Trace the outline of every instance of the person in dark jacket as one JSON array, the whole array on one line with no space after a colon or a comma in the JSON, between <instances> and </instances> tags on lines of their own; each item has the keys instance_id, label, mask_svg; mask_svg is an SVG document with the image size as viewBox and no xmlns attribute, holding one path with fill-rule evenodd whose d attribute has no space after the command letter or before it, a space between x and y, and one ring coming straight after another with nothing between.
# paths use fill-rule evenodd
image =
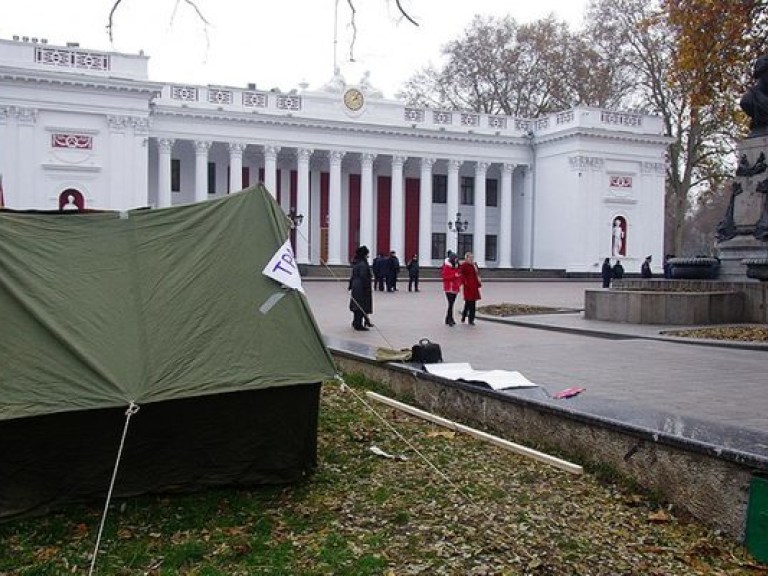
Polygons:
<instances>
[{"instance_id":1,"label":"person in dark jacket","mask_svg":"<svg viewBox=\"0 0 768 576\"><path fill-rule=\"evenodd\" d=\"M386 287L388 292L392 292L397 291L397 281L400 270L400 262L395 251L391 251L389 257L386 261L385 274Z\"/></svg>"},{"instance_id":2,"label":"person in dark jacket","mask_svg":"<svg viewBox=\"0 0 768 576\"><path fill-rule=\"evenodd\" d=\"M380 252L373 260L372 268L374 279L375 290L380 291L384 291L385 287L385 276L387 260Z\"/></svg>"},{"instance_id":3,"label":"person in dark jacket","mask_svg":"<svg viewBox=\"0 0 768 576\"><path fill-rule=\"evenodd\" d=\"M610 258L605 258L601 268L602 284L602 288L609 288L613 275L613 271L610 262Z\"/></svg>"},{"instance_id":4,"label":"person in dark jacket","mask_svg":"<svg viewBox=\"0 0 768 576\"><path fill-rule=\"evenodd\" d=\"M651 265L652 256L648 255L645 259L641 266L641 278L652 278L652 274Z\"/></svg>"},{"instance_id":5,"label":"person in dark jacket","mask_svg":"<svg viewBox=\"0 0 768 576\"><path fill-rule=\"evenodd\" d=\"M372 324L369 317L373 310L372 303L372 276L371 269L367 260L369 253L367 246L361 246L356 249L355 257L352 264L352 269L348 288L351 292L350 297L349 308L353 315L352 327L356 330L361 331L367 331Z\"/></svg>"},{"instance_id":6,"label":"person in dark jacket","mask_svg":"<svg viewBox=\"0 0 768 576\"><path fill-rule=\"evenodd\" d=\"M624 273L624 269L622 265L618 259L617 259L612 269L613 274L613 278L618 280L623 278Z\"/></svg>"},{"instance_id":7,"label":"person in dark jacket","mask_svg":"<svg viewBox=\"0 0 768 576\"><path fill-rule=\"evenodd\" d=\"M418 255L414 255L409 261L406 266L408 272L409 280L408 289L409 293L413 288L415 291L419 291L419 268Z\"/></svg>"}]
</instances>

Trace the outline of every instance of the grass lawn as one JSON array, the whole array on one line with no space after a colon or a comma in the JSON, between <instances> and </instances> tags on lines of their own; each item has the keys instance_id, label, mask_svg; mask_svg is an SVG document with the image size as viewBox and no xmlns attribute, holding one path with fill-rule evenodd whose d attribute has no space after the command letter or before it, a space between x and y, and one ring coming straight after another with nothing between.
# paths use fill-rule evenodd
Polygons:
<instances>
[{"instance_id":1,"label":"grass lawn","mask_svg":"<svg viewBox=\"0 0 768 576\"><path fill-rule=\"evenodd\" d=\"M359 400L370 383L350 376L351 390L343 391L335 382L323 386L319 435L319 470L305 482L294 485L243 490L215 490L188 496L154 496L115 502L109 515L96 570L98 575L194 576L281 575L462 575L703 575L768 574L768 566L757 565L742 548L706 528L678 517L672 509L606 474L576 476L509 453L472 438L453 433L374 403L378 417ZM0 576L87 574L101 514L99 503L86 507L75 507L43 517L0 524ZM391 454L407 456L407 460L382 458L369 450L374 445Z\"/></svg>"}]
</instances>

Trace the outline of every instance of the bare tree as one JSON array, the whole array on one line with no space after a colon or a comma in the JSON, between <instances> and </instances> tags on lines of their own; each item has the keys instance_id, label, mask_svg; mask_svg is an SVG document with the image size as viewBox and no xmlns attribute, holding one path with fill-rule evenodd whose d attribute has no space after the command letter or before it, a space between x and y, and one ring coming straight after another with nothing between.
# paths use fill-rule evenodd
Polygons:
<instances>
[{"instance_id":1,"label":"bare tree","mask_svg":"<svg viewBox=\"0 0 768 576\"><path fill-rule=\"evenodd\" d=\"M587 11L587 34L597 34L607 26L611 28L617 39L618 56L623 60L626 77L636 86L625 100L646 111L661 117L666 135L672 138L668 153L666 187L666 251L682 253L686 220L696 197L718 187L729 172L734 136L741 131L731 116L720 114L718 104L696 101L691 75L675 74L675 55L678 47L676 31L669 23L657 2L653 0L593 0Z\"/></svg>"},{"instance_id":2,"label":"bare tree","mask_svg":"<svg viewBox=\"0 0 768 576\"><path fill-rule=\"evenodd\" d=\"M123 0L114 0L108 15L106 28L110 41L112 41L115 27L115 15ZM357 12L354 0L346 0L350 13L350 25L354 32L350 47L350 56L353 57L354 45L357 32L356 17ZM174 0L174 15L181 1L191 7L203 24L207 27L209 22L203 13L196 0ZM395 0L395 4L402 18L415 26L419 25L417 21L403 8L401 0Z\"/></svg>"},{"instance_id":3,"label":"bare tree","mask_svg":"<svg viewBox=\"0 0 768 576\"><path fill-rule=\"evenodd\" d=\"M401 95L412 104L429 105L453 109L469 109L486 113L530 117L570 107L575 104L603 105L614 101L611 62L605 59L583 39L571 32L567 25L553 16L528 24L519 24L512 17L500 18L476 16L459 39L447 43L442 50L445 61L440 69L429 67L416 74L406 83Z\"/></svg>"}]
</instances>

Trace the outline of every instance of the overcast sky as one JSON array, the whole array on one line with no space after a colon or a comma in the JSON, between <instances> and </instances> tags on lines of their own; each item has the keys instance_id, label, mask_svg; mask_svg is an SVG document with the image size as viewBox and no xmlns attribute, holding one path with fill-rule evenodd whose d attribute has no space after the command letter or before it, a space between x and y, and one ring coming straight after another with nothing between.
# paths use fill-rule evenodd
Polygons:
<instances>
[{"instance_id":1,"label":"overcast sky","mask_svg":"<svg viewBox=\"0 0 768 576\"><path fill-rule=\"evenodd\" d=\"M319 88L332 77L334 62L334 15L338 4L336 61L348 83L356 83L367 70L373 85L391 97L412 74L430 63L439 64L440 46L458 37L476 14L500 16L510 14L519 22L530 22L552 13L577 28L587 0L401 0L401 4L420 25L415 27L400 17L394 0L354 0L357 11L357 38L353 52L355 63L349 62L351 43L350 10L347 0L248 0L195 0L210 25L205 27L185 0L123 0L115 14L114 42L110 44L105 28L113 0L3 0L0 4L0 38L11 39L13 35L46 38L50 44L80 43L81 47L135 53L142 49L150 56L149 75L153 81L242 86L252 82L262 89L277 87L286 91L306 81L311 89Z\"/></svg>"}]
</instances>

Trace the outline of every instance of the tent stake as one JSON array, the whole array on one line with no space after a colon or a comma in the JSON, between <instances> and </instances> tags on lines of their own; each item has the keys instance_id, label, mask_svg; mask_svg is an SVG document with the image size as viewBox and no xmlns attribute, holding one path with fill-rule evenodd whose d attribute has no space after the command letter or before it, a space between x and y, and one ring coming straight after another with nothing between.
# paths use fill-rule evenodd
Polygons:
<instances>
[{"instance_id":1,"label":"tent stake","mask_svg":"<svg viewBox=\"0 0 768 576\"><path fill-rule=\"evenodd\" d=\"M509 441L484 432L441 417L373 392L367 391L367 397L433 423L473 436L510 451L556 467L570 473L578 475L583 473L582 466L558 458Z\"/></svg>"}]
</instances>

